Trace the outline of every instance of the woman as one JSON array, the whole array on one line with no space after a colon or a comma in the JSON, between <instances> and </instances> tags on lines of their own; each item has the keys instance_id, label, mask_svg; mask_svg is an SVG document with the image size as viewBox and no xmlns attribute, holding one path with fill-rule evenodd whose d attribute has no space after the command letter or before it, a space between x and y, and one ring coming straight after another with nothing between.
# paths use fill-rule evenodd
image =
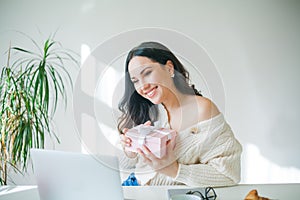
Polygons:
<instances>
[{"instance_id":1,"label":"woman","mask_svg":"<svg viewBox=\"0 0 300 200\"><path fill-rule=\"evenodd\" d=\"M131 139L125 136L128 129L143 123L148 125L152 124L156 121L160 121L160 126L168 127L177 131L176 139L170 141L167 146L167 154L162 158L158 158L144 145L137 153L124 151L126 156L119 162L123 168L129 168L142 171L151 168L154 172L152 176L145 180L143 184L150 185L173 185L182 184L190 186L225 186L237 184L240 180L240 159L242 148L238 141L235 138L229 126L224 119L223 115L212 101L202 96L193 86L189 84L189 74L181 63L169 49L160 43L154 42L144 42L130 51L126 60L125 73L125 90L124 95L119 105L122 115L119 120L118 128L121 134L121 142L123 147L131 145Z\"/></svg>"}]
</instances>

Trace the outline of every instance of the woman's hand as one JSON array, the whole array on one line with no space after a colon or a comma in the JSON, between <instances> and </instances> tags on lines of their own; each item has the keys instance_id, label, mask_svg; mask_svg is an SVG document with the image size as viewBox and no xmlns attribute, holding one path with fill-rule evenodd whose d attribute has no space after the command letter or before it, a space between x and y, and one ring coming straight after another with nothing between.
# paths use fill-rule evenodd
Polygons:
<instances>
[{"instance_id":1,"label":"woman's hand","mask_svg":"<svg viewBox=\"0 0 300 200\"><path fill-rule=\"evenodd\" d=\"M128 130L128 128L124 128L122 131L122 134L120 135L121 143L122 146L125 154L126 154L127 157L131 158L135 158L137 155L137 153L129 151L127 151L126 152L125 147L129 147L131 146L131 142L132 142L130 138L128 137L126 137L126 133Z\"/></svg>"},{"instance_id":2,"label":"woman's hand","mask_svg":"<svg viewBox=\"0 0 300 200\"><path fill-rule=\"evenodd\" d=\"M164 174L171 177L175 178L177 174L179 165L177 161L177 159L174 152L176 137L168 141L166 149L166 155L161 158L157 158L144 144L142 149L138 149L138 153L144 158L144 162L150 166L156 171Z\"/></svg>"},{"instance_id":3,"label":"woman's hand","mask_svg":"<svg viewBox=\"0 0 300 200\"><path fill-rule=\"evenodd\" d=\"M126 155L130 158L135 158L137 155L137 153L129 151L127 151L126 152L125 147L129 147L131 146L131 142L132 142L130 138L125 136L127 135L126 134L129 129L128 128L124 128L122 131L122 132L121 136L120 134L121 144ZM151 125L151 121L148 121L143 124L145 125L151 126L149 125Z\"/></svg>"}]
</instances>

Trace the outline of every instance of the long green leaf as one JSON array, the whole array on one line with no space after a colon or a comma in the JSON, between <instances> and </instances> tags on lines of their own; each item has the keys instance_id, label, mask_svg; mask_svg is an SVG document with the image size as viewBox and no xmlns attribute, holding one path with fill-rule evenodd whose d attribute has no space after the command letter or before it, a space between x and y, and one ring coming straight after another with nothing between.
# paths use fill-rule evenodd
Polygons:
<instances>
[{"instance_id":1,"label":"long green leaf","mask_svg":"<svg viewBox=\"0 0 300 200\"><path fill-rule=\"evenodd\" d=\"M56 79L55 73L55 69L53 67L49 67L50 74L54 89L54 103L52 111L52 115L54 115L55 110L56 111L58 99L58 88L59 90L58 86L59 87L58 83Z\"/></svg>"},{"instance_id":2,"label":"long green leaf","mask_svg":"<svg viewBox=\"0 0 300 200\"><path fill-rule=\"evenodd\" d=\"M15 50L19 51L30 54L34 55L38 55L34 53L25 49L18 47L11 47L12 50Z\"/></svg>"}]
</instances>

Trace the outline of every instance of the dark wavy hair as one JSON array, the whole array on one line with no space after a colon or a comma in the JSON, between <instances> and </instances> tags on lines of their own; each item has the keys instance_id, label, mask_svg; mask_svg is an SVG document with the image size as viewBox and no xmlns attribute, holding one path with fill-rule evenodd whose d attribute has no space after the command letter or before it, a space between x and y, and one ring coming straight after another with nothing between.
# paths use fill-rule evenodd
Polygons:
<instances>
[{"instance_id":1,"label":"dark wavy hair","mask_svg":"<svg viewBox=\"0 0 300 200\"><path fill-rule=\"evenodd\" d=\"M175 75L173 79L175 86L181 93L202 96L200 92L195 89L194 85L190 85L189 74L183 65L171 51L165 46L157 42L144 42L139 45L131 50L128 54L125 65L125 89L124 94L119 104L119 109L122 113L122 114L118 121L118 129L121 133L123 128L132 128L132 127L143 123L149 120L152 122L156 121L158 117L158 110L157 106L147 99L138 94L131 80L129 75L128 68L129 63L133 57L138 56L143 56L148 58L155 62L165 65L168 60L172 61L174 67L174 71Z\"/></svg>"}]
</instances>

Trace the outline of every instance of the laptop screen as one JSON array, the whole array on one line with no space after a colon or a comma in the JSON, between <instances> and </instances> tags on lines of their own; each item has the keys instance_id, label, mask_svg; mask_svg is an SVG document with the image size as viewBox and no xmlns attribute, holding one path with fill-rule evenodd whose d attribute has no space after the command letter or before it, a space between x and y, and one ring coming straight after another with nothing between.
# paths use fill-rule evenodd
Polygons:
<instances>
[{"instance_id":1,"label":"laptop screen","mask_svg":"<svg viewBox=\"0 0 300 200\"><path fill-rule=\"evenodd\" d=\"M93 155L50 150L32 149L30 151L33 163L34 173L37 181L39 194L41 200L80 200L84 199L93 200L105 199L118 200L124 199L118 167L118 158L113 156Z\"/></svg>"}]
</instances>

